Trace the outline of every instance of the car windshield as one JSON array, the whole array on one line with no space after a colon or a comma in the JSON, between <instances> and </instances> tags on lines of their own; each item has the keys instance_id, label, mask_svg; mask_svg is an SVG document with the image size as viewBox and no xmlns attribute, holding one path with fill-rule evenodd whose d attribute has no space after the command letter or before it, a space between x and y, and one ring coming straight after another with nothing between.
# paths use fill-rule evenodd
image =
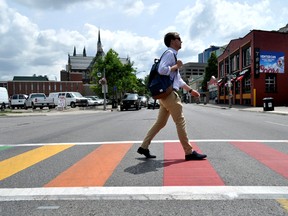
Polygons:
<instances>
[{"instance_id":1,"label":"car windshield","mask_svg":"<svg viewBox=\"0 0 288 216\"><path fill-rule=\"evenodd\" d=\"M129 95L125 95L124 99L131 100L137 100L138 97L137 94L127 94Z\"/></svg>"},{"instance_id":2,"label":"car windshield","mask_svg":"<svg viewBox=\"0 0 288 216\"><path fill-rule=\"evenodd\" d=\"M84 97L78 92L74 92L72 93L74 97Z\"/></svg>"},{"instance_id":3,"label":"car windshield","mask_svg":"<svg viewBox=\"0 0 288 216\"><path fill-rule=\"evenodd\" d=\"M32 98L40 97L45 98L45 95L41 94L35 94L31 95L31 99Z\"/></svg>"}]
</instances>

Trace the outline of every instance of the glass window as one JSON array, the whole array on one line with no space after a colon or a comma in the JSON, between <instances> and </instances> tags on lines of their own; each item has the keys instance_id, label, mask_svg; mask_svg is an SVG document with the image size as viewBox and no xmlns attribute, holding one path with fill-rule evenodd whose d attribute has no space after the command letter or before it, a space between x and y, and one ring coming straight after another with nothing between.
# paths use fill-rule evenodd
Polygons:
<instances>
[{"instance_id":1,"label":"glass window","mask_svg":"<svg viewBox=\"0 0 288 216\"><path fill-rule=\"evenodd\" d=\"M276 92L276 74L266 74L265 81L265 91L268 92Z\"/></svg>"},{"instance_id":2,"label":"glass window","mask_svg":"<svg viewBox=\"0 0 288 216\"><path fill-rule=\"evenodd\" d=\"M247 47L249 48L243 49L242 53L243 55L242 54L243 58L242 60L243 62L243 67L246 67L250 65L251 63L251 47Z\"/></svg>"}]
</instances>

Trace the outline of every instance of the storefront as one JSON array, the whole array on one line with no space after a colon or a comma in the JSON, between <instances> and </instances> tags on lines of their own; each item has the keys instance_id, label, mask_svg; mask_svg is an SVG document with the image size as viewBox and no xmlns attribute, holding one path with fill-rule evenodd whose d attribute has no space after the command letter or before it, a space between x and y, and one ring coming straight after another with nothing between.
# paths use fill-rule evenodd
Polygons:
<instances>
[{"instance_id":1,"label":"storefront","mask_svg":"<svg viewBox=\"0 0 288 216\"><path fill-rule=\"evenodd\" d=\"M276 106L288 105L288 91L287 87L288 83L288 75L287 68L285 72L285 60L287 62L287 57L286 60L284 55L288 53L288 35L287 33L253 30L244 37L230 41L222 55L218 56L218 103L228 103L252 106L263 106L263 98L272 97Z\"/></svg>"}]
</instances>

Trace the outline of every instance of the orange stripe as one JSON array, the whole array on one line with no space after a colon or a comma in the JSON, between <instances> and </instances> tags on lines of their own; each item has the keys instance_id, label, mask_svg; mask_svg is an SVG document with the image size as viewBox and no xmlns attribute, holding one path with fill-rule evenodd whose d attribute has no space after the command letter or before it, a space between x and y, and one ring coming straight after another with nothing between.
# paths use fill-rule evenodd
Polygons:
<instances>
[{"instance_id":1,"label":"orange stripe","mask_svg":"<svg viewBox=\"0 0 288 216\"><path fill-rule=\"evenodd\" d=\"M107 145L103 145L98 148L85 157L58 176L47 184L46 183L45 187L68 187L91 186L103 186L107 180L111 175L117 166L128 151L131 148L132 144L109 144Z\"/></svg>"}]
</instances>

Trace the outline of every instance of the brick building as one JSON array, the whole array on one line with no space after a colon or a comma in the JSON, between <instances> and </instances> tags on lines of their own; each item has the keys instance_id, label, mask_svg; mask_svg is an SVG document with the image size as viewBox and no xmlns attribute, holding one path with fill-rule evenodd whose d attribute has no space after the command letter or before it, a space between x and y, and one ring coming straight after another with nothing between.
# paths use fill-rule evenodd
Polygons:
<instances>
[{"instance_id":1,"label":"brick building","mask_svg":"<svg viewBox=\"0 0 288 216\"><path fill-rule=\"evenodd\" d=\"M235 104L257 106L263 106L263 98L270 97L274 98L274 105L279 106L288 105L288 91L287 87L288 83L288 76L287 63L287 58L284 57L288 52L288 34L284 32L255 30L251 30L245 37L230 41L222 55L218 56L218 97L219 103L229 103L229 96L231 99L231 103Z\"/></svg>"}]
</instances>

